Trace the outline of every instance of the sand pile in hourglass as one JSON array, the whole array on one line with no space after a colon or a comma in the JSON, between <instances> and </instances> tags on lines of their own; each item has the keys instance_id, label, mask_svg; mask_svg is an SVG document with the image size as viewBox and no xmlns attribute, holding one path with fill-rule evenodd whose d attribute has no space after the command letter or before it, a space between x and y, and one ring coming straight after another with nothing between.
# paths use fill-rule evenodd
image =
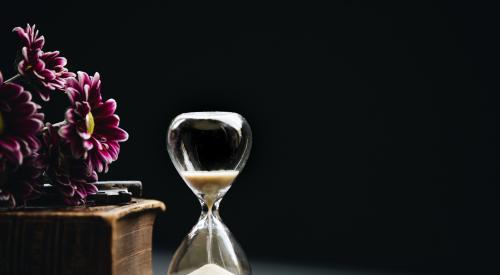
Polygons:
<instances>
[{"instance_id":1,"label":"sand pile in hourglass","mask_svg":"<svg viewBox=\"0 0 500 275\"><path fill-rule=\"evenodd\" d=\"M234 274L228 271L217 265L213 264L206 264L200 268L188 274L189 275L234 275Z\"/></svg>"}]
</instances>

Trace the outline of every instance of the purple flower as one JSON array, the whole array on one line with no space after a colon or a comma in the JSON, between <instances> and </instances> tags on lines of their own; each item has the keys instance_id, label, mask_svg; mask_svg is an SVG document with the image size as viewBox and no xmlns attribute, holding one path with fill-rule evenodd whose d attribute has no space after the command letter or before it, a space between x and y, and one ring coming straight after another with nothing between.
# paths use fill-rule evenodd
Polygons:
<instances>
[{"instance_id":1,"label":"purple flower","mask_svg":"<svg viewBox=\"0 0 500 275\"><path fill-rule=\"evenodd\" d=\"M38 153L34 153L30 156L26 157L23 161L22 165L12 168L10 165L7 170L0 174L0 205L4 206L13 207L21 205L26 205L26 201L32 199L36 198L41 194L41 190L43 185L41 177L45 167Z\"/></svg>"},{"instance_id":2,"label":"purple flower","mask_svg":"<svg viewBox=\"0 0 500 275\"><path fill-rule=\"evenodd\" d=\"M101 83L99 74L97 73L92 77L83 72L78 72L78 78L68 78L66 91L71 102L71 106L66 113L66 125L61 127L59 134L70 143L72 153L75 158L82 158L86 160L90 168L99 172L107 172L109 164L117 159L120 149L119 143L128 140L128 133L119 127L120 118L115 114L116 106L116 102L113 98L103 102L101 95Z\"/></svg>"},{"instance_id":3,"label":"purple flower","mask_svg":"<svg viewBox=\"0 0 500 275\"><path fill-rule=\"evenodd\" d=\"M41 50L45 44L45 40L44 36L39 36L39 33L37 29L36 31L36 24L31 27L28 23L26 29L24 29L20 27L16 27L13 31L17 32L17 33L25 46L26 50L29 51Z\"/></svg>"},{"instance_id":4,"label":"purple flower","mask_svg":"<svg viewBox=\"0 0 500 275\"><path fill-rule=\"evenodd\" d=\"M66 58L59 56L59 51L46 52L42 51L45 41L44 37L40 36L34 25L32 27L28 24L26 28L17 27L12 31L16 32L22 41L23 45L21 52L22 54L22 59L18 64L17 70L34 88L34 89L44 101L50 100L50 93L56 90L63 91L65 86L65 82L67 78L76 76L65 67L67 63Z\"/></svg>"},{"instance_id":5,"label":"purple flower","mask_svg":"<svg viewBox=\"0 0 500 275\"><path fill-rule=\"evenodd\" d=\"M22 86L11 83L4 83L2 75L0 71L0 173L4 172L8 163L16 167L22 164L24 158L31 155L39 149L40 145L39 141L35 136L42 130L44 115L38 112L39 106L31 101L32 97L30 93L24 90Z\"/></svg>"},{"instance_id":6,"label":"purple flower","mask_svg":"<svg viewBox=\"0 0 500 275\"><path fill-rule=\"evenodd\" d=\"M44 143L44 156L48 166L46 172L53 186L55 186L61 195L65 203L69 205L80 205L86 203L86 199L89 194L95 194L97 191L96 185L91 184L98 181L97 173L89 167L88 163L83 159L75 159L72 154L68 144L58 134L59 128L48 123L43 135Z\"/></svg>"}]
</instances>

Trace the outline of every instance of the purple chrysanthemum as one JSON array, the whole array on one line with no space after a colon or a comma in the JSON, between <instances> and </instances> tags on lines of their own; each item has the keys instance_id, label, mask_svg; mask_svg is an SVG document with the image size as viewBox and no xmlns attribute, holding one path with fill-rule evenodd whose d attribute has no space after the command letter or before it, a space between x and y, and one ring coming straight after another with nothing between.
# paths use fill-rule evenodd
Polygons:
<instances>
[{"instance_id":1,"label":"purple chrysanthemum","mask_svg":"<svg viewBox=\"0 0 500 275\"><path fill-rule=\"evenodd\" d=\"M0 71L0 173L4 172L7 164L18 166L22 164L24 158L31 155L39 149L40 144L36 136L41 130L43 126L44 115L38 112L39 106L31 101L32 97L30 93L24 90L22 86L11 83L4 83L2 75Z\"/></svg>"},{"instance_id":2,"label":"purple chrysanthemum","mask_svg":"<svg viewBox=\"0 0 500 275\"><path fill-rule=\"evenodd\" d=\"M9 168L7 170L0 174L0 205L3 206L13 207L21 205L26 205L26 201L32 199L36 198L41 194L41 190L43 185L41 177L45 167L38 153L33 153L32 155L25 158L21 166L12 167L8 164Z\"/></svg>"},{"instance_id":3,"label":"purple chrysanthemum","mask_svg":"<svg viewBox=\"0 0 500 275\"><path fill-rule=\"evenodd\" d=\"M59 132L61 136L70 143L72 153L75 158L82 158L86 160L90 168L99 172L107 172L109 164L117 159L120 149L120 143L128 139L128 133L119 127L120 118L115 114L116 106L116 102L113 98L103 102L101 95L101 83L99 74L97 73L92 77L83 72L78 72L78 78L68 78L66 91L72 104L66 113L66 125L62 126Z\"/></svg>"},{"instance_id":4,"label":"purple chrysanthemum","mask_svg":"<svg viewBox=\"0 0 500 275\"><path fill-rule=\"evenodd\" d=\"M42 51L45 41L44 37L39 35L38 30L36 30L35 25L31 26L28 24L26 28L16 27L13 31L17 33L23 43L22 51L22 59L18 64L18 72L33 85L35 90L44 101L49 101L51 92L57 90L63 91L65 86L66 79L70 77L75 77L74 73L68 71L66 67L67 62L66 58L59 56L59 51L46 52Z\"/></svg>"},{"instance_id":5,"label":"purple chrysanthemum","mask_svg":"<svg viewBox=\"0 0 500 275\"><path fill-rule=\"evenodd\" d=\"M48 124L43 134L44 144L44 156L48 165L46 173L51 182L57 189L62 196L65 203L69 205L78 205L85 204L88 195L97 193L97 187L91 183L97 182L98 178L97 173L91 169L84 159L75 159L72 155L68 144L59 136L58 132L59 128Z\"/></svg>"}]
</instances>

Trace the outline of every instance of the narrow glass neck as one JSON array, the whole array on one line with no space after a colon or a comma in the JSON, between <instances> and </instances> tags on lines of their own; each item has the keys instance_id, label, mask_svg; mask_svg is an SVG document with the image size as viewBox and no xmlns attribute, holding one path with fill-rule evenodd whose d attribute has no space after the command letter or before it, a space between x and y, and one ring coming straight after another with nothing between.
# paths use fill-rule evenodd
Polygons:
<instances>
[{"instance_id":1,"label":"narrow glass neck","mask_svg":"<svg viewBox=\"0 0 500 275\"><path fill-rule=\"evenodd\" d=\"M201 206L202 210L201 216L202 218L208 215L211 215L216 217L219 218L219 206L221 201L221 197L211 204L208 204L207 202L202 199L200 199Z\"/></svg>"}]
</instances>

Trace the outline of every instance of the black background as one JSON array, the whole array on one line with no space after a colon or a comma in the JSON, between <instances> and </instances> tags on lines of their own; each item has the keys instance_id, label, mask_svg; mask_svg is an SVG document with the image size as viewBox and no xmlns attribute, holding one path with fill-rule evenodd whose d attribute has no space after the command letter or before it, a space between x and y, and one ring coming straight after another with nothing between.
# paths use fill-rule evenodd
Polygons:
<instances>
[{"instance_id":1,"label":"black background","mask_svg":"<svg viewBox=\"0 0 500 275\"><path fill-rule=\"evenodd\" d=\"M116 98L122 127L130 133L130 140L123 144L120 158L101 179L136 179L143 180L146 196L166 201L169 210L157 220L155 248L174 250L199 216L199 207L192 193L181 181L168 157L165 146L165 136L170 120L181 112L211 110L236 111L248 119L254 134L254 147L246 168L222 203L221 214L252 260L265 259L274 261L440 273L497 274L499 255L498 174L499 36L498 7L480 2L330 1L329 5L310 2L254 3L206 1L202 3L183 1L142 1L61 2L45 1L0 4L0 67L7 78L14 73L12 63L19 44L16 35L10 32L14 26L36 23L46 38L46 50L60 50L69 61L69 69L102 73L104 98ZM62 121L66 102L64 95L56 95L44 108L51 122Z\"/></svg>"}]
</instances>

